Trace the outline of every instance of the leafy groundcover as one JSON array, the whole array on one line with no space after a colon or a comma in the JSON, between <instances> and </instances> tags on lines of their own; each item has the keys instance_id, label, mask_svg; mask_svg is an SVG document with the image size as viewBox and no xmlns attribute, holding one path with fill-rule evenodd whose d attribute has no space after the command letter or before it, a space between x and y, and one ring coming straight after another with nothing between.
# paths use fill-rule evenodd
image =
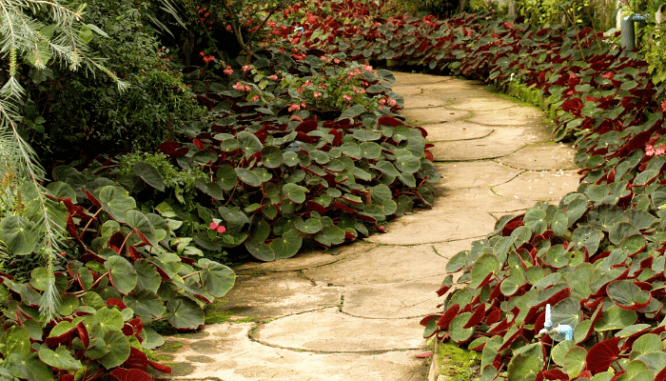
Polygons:
<instances>
[{"instance_id":1,"label":"leafy groundcover","mask_svg":"<svg viewBox=\"0 0 666 381\"><path fill-rule=\"evenodd\" d=\"M482 80L502 86L518 86L540 94L550 108L557 138L573 140L579 149L575 160L584 176L578 191L564 197L558 205L537 204L523 215L502 217L493 232L450 260L446 271L461 274L453 291L453 275L447 277L438 293L447 296L443 313L424 317L425 336L454 341L482 353L482 380L506 379L511 380L666 380L664 305L666 294L664 269L666 192L664 127L664 87L651 84L646 63L634 52L622 52L617 45L588 29L541 29L524 24L519 20L493 20L483 15L462 15L444 20L406 16L384 19L375 5L346 1L334 3L331 8L339 7L340 17L308 15L288 21L304 27L303 48L343 52L349 57L416 65ZM553 324L570 324L574 329L574 340L563 342L561 337L538 340L534 335L543 328L546 304L553 305Z\"/></svg>"},{"instance_id":2,"label":"leafy groundcover","mask_svg":"<svg viewBox=\"0 0 666 381\"><path fill-rule=\"evenodd\" d=\"M17 277L0 272L0 301L3 330L0 340L0 379L56 380L148 380L171 369L152 360L151 350L163 344L158 328L166 324L180 331L195 330L204 324L204 307L228 292L235 282L233 270L213 260L236 261L243 250L262 262L291 257L306 247L330 248L380 230L388 219L410 212L414 206L430 206L433 200L432 183L439 181L423 128L406 125L396 112L402 105L402 98L391 91L392 73L345 60L345 54L326 53L319 50L302 51L286 45L256 52L248 66L244 56L228 65L188 68L182 74L208 114L177 131L154 152L138 152L53 168L47 206L50 217L67 231L58 260L50 264L56 272L53 278L47 266L34 268L42 235L35 221L42 202L27 184L15 190L17 213L0 221L1 248L13 258L10 269ZM41 314L40 305L44 300L60 300L58 314L52 319ZM47 294L48 285L55 283L55 294Z\"/></svg>"}]
</instances>

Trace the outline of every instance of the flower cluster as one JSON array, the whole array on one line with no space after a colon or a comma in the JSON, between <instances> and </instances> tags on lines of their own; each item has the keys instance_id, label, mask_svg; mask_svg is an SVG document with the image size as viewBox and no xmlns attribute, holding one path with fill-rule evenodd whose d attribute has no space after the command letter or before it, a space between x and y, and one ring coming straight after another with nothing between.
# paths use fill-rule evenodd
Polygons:
<instances>
[{"instance_id":1,"label":"flower cluster","mask_svg":"<svg viewBox=\"0 0 666 381\"><path fill-rule=\"evenodd\" d=\"M388 105L391 107L392 107L396 106L397 102L396 100L389 97L385 98L383 98L379 100L379 103L382 105Z\"/></svg>"},{"instance_id":2,"label":"flower cluster","mask_svg":"<svg viewBox=\"0 0 666 381\"><path fill-rule=\"evenodd\" d=\"M666 100L661 103L661 107L663 112L666 112Z\"/></svg>"},{"instance_id":3,"label":"flower cluster","mask_svg":"<svg viewBox=\"0 0 666 381\"><path fill-rule=\"evenodd\" d=\"M226 230L226 228L218 223L214 221L210 223L210 229L215 231L220 234L225 232Z\"/></svg>"},{"instance_id":4,"label":"flower cluster","mask_svg":"<svg viewBox=\"0 0 666 381\"><path fill-rule=\"evenodd\" d=\"M666 153L666 146L665 144L661 144L655 147L655 146L648 144L645 149L645 152L647 156L660 156Z\"/></svg>"},{"instance_id":5,"label":"flower cluster","mask_svg":"<svg viewBox=\"0 0 666 381\"><path fill-rule=\"evenodd\" d=\"M230 65L226 65L225 69L223 70L224 74L230 75L233 74L234 71L232 69Z\"/></svg>"},{"instance_id":6,"label":"flower cluster","mask_svg":"<svg viewBox=\"0 0 666 381\"><path fill-rule=\"evenodd\" d=\"M214 60L215 59L213 55L206 56L206 54L202 51L201 50L200 55L205 63L208 63Z\"/></svg>"},{"instance_id":7,"label":"flower cluster","mask_svg":"<svg viewBox=\"0 0 666 381\"><path fill-rule=\"evenodd\" d=\"M288 112L299 111L297 110L305 109L306 107L306 103L304 102L303 101L300 105L296 103L292 104L288 109Z\"/></svg>"},{"instance_id":8,"label":"flower cluster","mask_svg":"<svg viewBox=\"0 0 666 381\"><path fill-rule=\"evenodd\" d=\"M248 85L238 82L232 87L236 90L248 92L252 92L252 88Z\"/></svg>"}]
</instances>

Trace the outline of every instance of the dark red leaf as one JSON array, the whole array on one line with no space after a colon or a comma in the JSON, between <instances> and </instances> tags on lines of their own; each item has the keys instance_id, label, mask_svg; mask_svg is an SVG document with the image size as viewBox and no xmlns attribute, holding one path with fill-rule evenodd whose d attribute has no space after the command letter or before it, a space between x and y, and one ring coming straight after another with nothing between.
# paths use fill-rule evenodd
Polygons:
<instances>
[{"instance_id":1,"label":"dark red leaf","mask_svg":"<svg viewBox=\"0 0 666 381\"><path fill-rule=\"evenodd\" d=\"M484 305L483 303L478 305L478 306L474 311L474 312L467 322L463 327L465 329L470 328L477 325L484 319L485 315L485 303Z\"/></svg>"},{"instance_id":2,"label":"dark red leaf","mask_svg":"<svg viewBox=\"0 0 666 381\"><path fill-rule=\"evenodd\" d=\"M403 122L393 117L387 116L383 116L378 119L378 126L384 125L393 126L391 127L399 126L403 125Z\"/></svg>"},{"instance_id":3,"label":"dark red leaf","mask_svg":"<svg viewBox=\"0 0 666 381\"><path fill-rule=\"evenodd\" d=\"M120 381L153 381L153 378L147 373L143 370L139 369L132 369L126 370L128 369L116 368L111 374L115 377Z\"/></svg>"},{"instance_id":4,"label":"dark red leaf","mask_svg":"<svg viewBox=\"0 0 666 381\"><path fill-rule=\"evenodd\" d=\"M490 310L486 318L485 324L489 326L494 324L498 322L501 318L502 313L500 308L495 306L493 306Z\"/></svg>"},{"instance_id":5,"label":"dark red leaf","mask_svg":"<svg viewBox=\"0 0 666 381\"><path fill-rule=\"evenodd\" d=\"M193 144L201 151L205 149L205 147L202 141L198 139L194 138L196 139L193 139Z\"/></svg>"},{"instance_id":6,"label":"dark red leaf","mask_svg":"<svg viewBox=\"0 0 666 381\"><path fill-rule=\"evenodd\" d=\"M294 131L305 133L306 134L312 131L317 129L319 123L315 120L307 120L309 121L305 121L297 126Z\"/></svg>"},{"instance_id":7,"label":"dark red leaf","mask_svg":"<svg viewBox=\"0 0 666 381\"><path fill-rule=\"evenodd\" d=\"M612 363L617 359L620 352L618 344L623 338L617 337L612 338L595 344L589 351L586 357L586 362L589 370L594 374L608 370Z\"/></svg>"},{"instance_id":8,"label":"dark red leaf","mask_svg":"<svg viewBox=\"0 0 666 381\"><path fill-rule=\"evenodd\" d=\"M88 348L90 341L89 335L87 330L83 322L80 322L76 327L77 333L83 344L84 348Z\"/></svg>"},{"instance_id":9,"label":"dark red leaf","mask_svg":"<svg viewBox=\"0 0 666 381\"><path fill-rule=\"evenodd\" d=\"M153 369L162 373L171 374L172 372L171 367L154 362L153 362L149 360L148 363Z\"/></svg>"},{"instance_id":10,"label":"dark red leaf","mask_svg":"<svg viewBox=\"0 0 666 381\"><path fill-rule=\"evenodd\" d=\"M116 306L121 310L123 310L127 307L126 306L122 301L115 298L109 298L106 302L107 306Z\"/></svg>"},{"instance_id":11,"label":"dark red leaf","mask_svg":"<svg viewBox=\"0 0 666 381\"><path fill-rule=\"evenodd\" d=\"M543 377L548 380L555 380L568 381L569 379L568 375L563 371L560 369L551 369L543 372Z\"/></svg>"},{"instance_id":12,"label":"dark red leaf","mask_svg":"<svg viewBox=\"0 0 666 381\"><path fill-rule=\"evenodd\" d=\"M101 203L89 192L87 190L83 190L86 196L93 205L97 207L101 207Z\"/></svg>"},{"instance_id":13,"label":"dark red leaf","mask_svg":"<svg viewBox=\"0 0 666 381\"><path fill-rule=\"evenodd\" d=\"M159 150L160 150L167 155L171 155L178 150L182 148L182 147L179 143L175 142L164 142L158 146Z\"/></svg>"},{"instance_id":14,"label":"dark red leaf","mask_svg":"<svg viewBox=\"0 0 666 381\"><path fill-rule=\"evenodd\" d=\"M438 326L445 330L448 329L449 325L453 319L457 316L460 310L460 305L458 304L454 304L453 306L449 307L442 317L438 320L437 325Z\"/></svg>"},{"instance_id":15,"label":"dark red leaf","mask_svg":"<svg viewBox=\"0 0 666 381\"><path fill-rule=\"evenodd\" d=\"M148 363L148 359L146 355L140 350L134 347L131 347L130 355L129 357L122 366L129 369L139 369L145 371L147 368Z\"/></svg>"}]
</instances>

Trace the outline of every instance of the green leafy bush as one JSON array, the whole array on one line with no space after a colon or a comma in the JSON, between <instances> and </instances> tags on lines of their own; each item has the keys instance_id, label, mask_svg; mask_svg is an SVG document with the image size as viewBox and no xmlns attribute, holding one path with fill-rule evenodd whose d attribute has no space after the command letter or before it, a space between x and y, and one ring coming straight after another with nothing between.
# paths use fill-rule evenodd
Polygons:
<instances>
[{"instance_id":1,"label":"green leafy bush","mask_svg":"<svg viewBox=\"0 0 666 381\"><path fill-rule=\"evenodd\" d=\"M2 332L2 371L19 378L38 381L56 379L73 380L77 377L94 378L108 373L118 377L148 377L148 366L161 372L170 372L169 368L148 360L142 349L151 349L164 343L161 337L146 325L158 321L166 321L176 329L193 330L204 324L203 306L224 295L233 286L235 275L231 269L205 258L195 261L184 256L201 254L188 249L188 240L178 239L174 232L183 223L175 219L137 210L135 200L122 188L107 179L88 178L72 168L60 167L54 171L54 178L61 180L48 185L49 197L56 201L51 214L58 217L70 235L67 251L63 252L56 267L55 280L60 300L56 319L50 320L39 313L38 302L48 282L49 272L45 267L32 268L28 282L19 282L7 274L0 274L0 304L4 312L0 319L7 329ZM31 211L37 202L31 192L24 192L21 200L26 212L4 217L0 223L0 239L14 256L33 256L39 240Z\"/></svg>"},{"instance_id":2,"label":"green leafy bush","mask_svg":"<svg viewBox=\"0 0 666 381\"><path fill-rule=\"evenodd\" d=\"M87 4L87 21L101 27L101 31L84 36L95 49L108 57L107 67L129 83L131 88L121 94L113 89L109 82L91 76L87 77L56 68L30 71L33 85L29 90L31 100L26 104L25 111L26 117L25 130L44 164L68 162L83 158L91 159L97 155L132 148L148 150L153 149L177 128L203 114L193 99L193 95L178 76L177 66L161 51L153 29L142 21L142 9L136 9L133 1L126 0L120 2L94 1Z\"/></svg>"}]
</instances>

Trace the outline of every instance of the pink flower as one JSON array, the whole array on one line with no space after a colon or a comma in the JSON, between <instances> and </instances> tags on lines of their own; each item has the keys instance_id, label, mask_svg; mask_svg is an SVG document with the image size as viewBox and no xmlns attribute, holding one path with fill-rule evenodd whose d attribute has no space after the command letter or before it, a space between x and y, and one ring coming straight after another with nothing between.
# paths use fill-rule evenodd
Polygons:
<instances>
[{"instance_id":1,"label":"pink flower","mask_svg":"<svg viewBox=\"0 0 666 381\"><path fill-rule=\"evenodd\" d=\"M252 70L252 65L244 65L241 70L244 72L248 72L248 71Z\"/></svg>"},{"instance_id":2,"label":"pink flower","mask_svg":"<svg viewBox=\"0 0 666 381\"><path fill-rule=\"evenodd\" d=\"M386 99L383 98L379 100L379 103L383 105L386 104Z\"/></svg>"},{"instance_id":3,"label":"pink flower","mask_svg":"<svg viewBox=\"0 0 666 381\"><path fill-rule=\"evenodd\" d=\"M334 61L335 64L339 64L340 62L341 61L337 58L335 58Z\"/></svg>"},{"instance_id":4,"label":"pink flower","mask_svg":"<svg viewBox=\"0 0 666 381\"><path fill-rule=\"evenodd\" d=\"M363 68L364 71L371 72L373 71L373 67L370 65L365 65Z\"/></svg>"},{"instance_id":5,"label":"pink flower","mask_svg":"<svg viewBox=\"0 0 666 381\"><path fill-rule=\"evenodd\" d=\"M254 96L251 100L252 102L256 101L260 99L259 95Z\"/></svg>"},{"instance_id":6,"label":"pink flower","mask_svg":"<svg viewBox=\"0 0 666 381\"><path fill-rule=\"evenodd\" d=\"M389 98L387 102L388 102L388 104L392 107L396 105L397 103L397 101L393 99Z\"/></svg>"},{"instance_id":7,"label":"pink flower","mask_svg":"<svg viewBox=\"0 0 666 381\"><path fill-rule=\"evenodd\" d=\"M664 112L666 112L666 100L661 103L661 107Z\"/></svg>"},{"instance_id":8,"label":"pink flower","mask_svg":"<svg viewBox=\"0 0 666 381\"><path fill-rule=\"evenodd\" d=\"M342 97L348 102L350 102L352 99L352 97L346 94Z\"/></svg>"},{"instance_id":9,"label":"pink flower","mask_svg":"<svg viewBox=\"0 0 666 381\"><path fill-rule=\"evenodd\" d=\"M268 77L269 79L274 81L278 79L278 76L274 74L275 75L272 75Z\"/></svg>"},{"instance_id":10,"label":"pink flower","mask_svg":"<svg viewBox=\"0 0 666 381\"><path fill-rule=\"evenodd\" d=\"M322 94L321 92L316 92L315 91L314 96L315 99L320 97Z\"/></svg>"},{"instance_id":11,"label":"pink flower","mask_svg":"<svg viewBox=\"0 0 666 381\"><path fill-rule=\"evenodd\" d=\"M244 85L243 85L239 82L237 82L233 87L234 89L242 91L244 90Z\"/></svg>"},{"instance_id":12,"label":"pink flower","mask_svg":"<svg viewBox=\"0 0 666 381\"><path fill-rule=\"evenodd\" d=\"M231 25L228 25L224 28L228 31L231 31L232 29Z\"/></svg>"},{"instance_id":13,"label":"pink flower","mask_svg":"<svg viewBox=\"0 0 666 381\"><path fill-rule=\"evenodd\" d=\"M210 225L210 229L213 230L217 231L217 233L223 233L227 230L226 229L225 227L220 225L215 222L211 222Z\"/></svg>"},{"instance_id":14,"label":"pink flower","mask_svg":"<svg viewBox=\"0 0 666 381\"><path fill-rule=\"evenodd\" d=\"M226 65L226 66L223 72L225 72L223 73L229 75L233 74L233 71L230 65Z\"/></svg>"},{"instance_id":15,"label":"pink flower","mask_svg":"<svg viewBox=\"0 0 666 381\"><path fill-rule=\"evenodd\" d=\"M666 146L664 145L660 145L655 151L655 156L660 156L666 153Z\"/></svg>"},{"instance_id":16,"label":"pink flower","mask_svg":"<svg viewBox=\"0 0 666 381\"><path fill-rule=\"evenodd\" d=\"M292 104L288 109L289 112L300 110L300 105L296 104Z\"/></svg>"},{"instance_id":17,"label":"pink flower","mask_svg":"<svg viewBox=\"0 0 666 381\"><path fill-rule=\"evenodd\" d=\"M308 12L307 15L307 21L308 23L312 23L316 21L316 19L315 15L310 12Z\"/></svg>"},{"instance_id":18,"label":"pink flower","mask_svg":"<svg viewBox=\"0 0 666 381\"><path fill-rule=\"evenodd\" d=\"M300 106L301 106L301 109L305 109L306 107L306 103L304 102L302 102Z\"/></svg>"},{"instance_id":19,"label":"pink flower","mask_svg":"<svg viewBox=\"0 0 666 381\"><path fill-rule=\"evenodd\" d=\"M252 89L251 88L249 85L245 85L244 87L244 91L249 92L251 92Z\"/></svg>"},{"instance_id":20,"label":"pink flower","mask_svg":"<svg viewBox=\"0 0 666 381\"><path fill-rule=\"evenodd\" d=\"M645 149L645 152L647 156L653 156L655 153L654 147L651 145L647 145Z\"/></svg>"}]
</instances>

